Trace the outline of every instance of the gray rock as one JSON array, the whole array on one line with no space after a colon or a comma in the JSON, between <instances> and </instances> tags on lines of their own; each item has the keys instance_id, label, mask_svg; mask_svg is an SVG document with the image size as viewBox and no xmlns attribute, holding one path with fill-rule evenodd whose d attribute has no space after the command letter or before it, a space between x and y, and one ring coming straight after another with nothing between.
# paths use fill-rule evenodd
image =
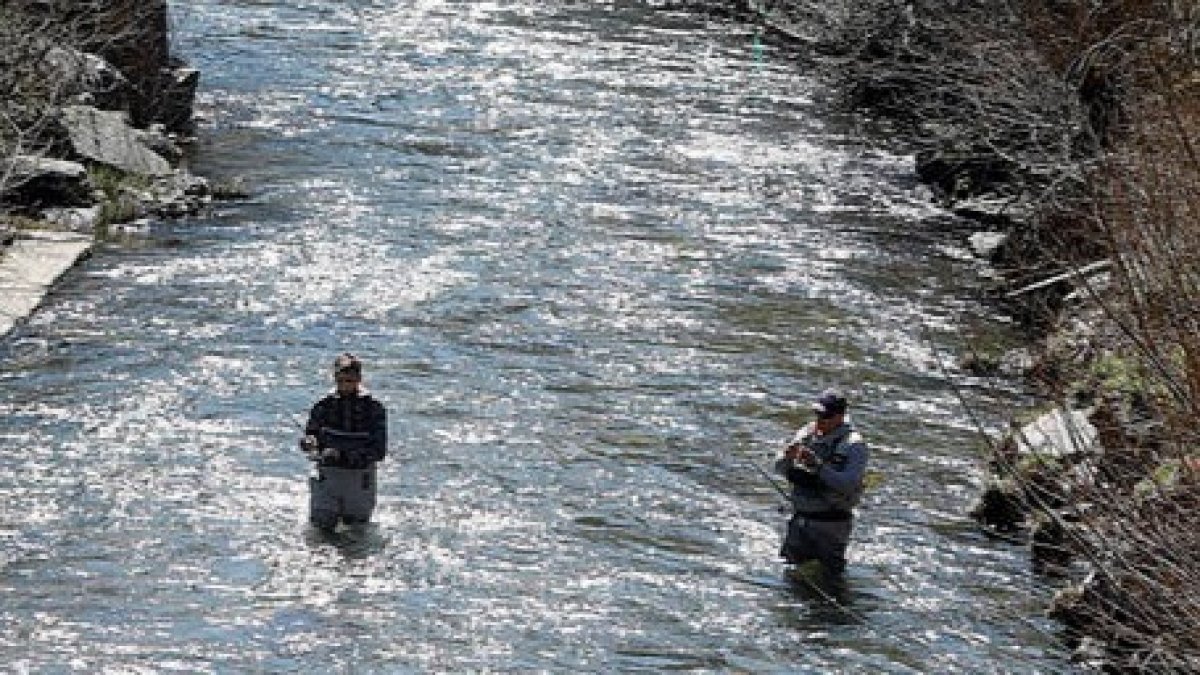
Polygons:
<instances>
[{"instance_id":1,"label":"gray rock","mask_svg":"<svg viewBox=\"0 0 1200 675\"><path fill-rule=\"evenodd\" d=\"M99 56L66 47L55 47L48 52L46 58L47 65L51 67L57 78L67 89L66 97L106 110L128 110L131 99L131 86L128 80L114 67Z\"/></svg>"},{"instance_id":2,"label":"gray rock","mask_svg":"<svg viewBox=\"0 0 1200 675\"><path fill-rule=\"evenodd\" d=\"M90 232L100 221L101 209L98 205L90 207L66 208L53 208L42 211L42 219L46 221L77 232Z\"/></svg>"},{"instance_id":3,"label":"gray rock","mask_svg":"<svg viewBox=\"0 0 1200 675\"><path fill-rule=\"evenodd\" d=\"M1089 420L1091 410L1065 410L1061 408L1056 408L1043 415L1033 422L1022 427L1016 437L1019 454L1034 454L1045 457L1064 457L1093 452L1099 449L1097 429Z\"/></svg>"},{"instance_id":4,"label":"gray rock","mask_svg":"<svg viewBox=\"0 0 1200 675\"><path fill-rule=\"evenodd\" d=\"M55 280L89 251L93 244L92 237L73 233L57 232L25 232L13 245L8 248L0 262L0 286L5 290L0 295L0 337L7 335L14 325L36 309Z\"/></svg>"},{"instance_id":5,"label":"gray rock","mask_svg":"<svg viewBox=\"0 0 1200 675\"><path fill-rule=\"evenodd\" d=\"M12 5L44 20L46 26L65 30L79 37L83 50L97 54L122 73L129 83L130 101L127 109L138 128L154 121L161 89L162 69L169 67L169 12L167 0L124 0L120 2L81 2L77 0L7 0L3 4Z\"/></svg>"},{"instance_id":6,"label":"gray rock","mask_svg":"<svg viewBox=\"0 0 1200 675\"><path fill-rule=\"evenodd\" d=\"M69 106L62 110L62 119L74 152L84 159L106 165L128 173L149 176L162 176L172 173L172 168L167 160L146 147L138 131L130 126L124 113L104 111L88 106Z\"/></svg>"},{"instance_id":7,"label":"gray rock","mask_svg":"<svg viewBox=\"0 0 1200 675\"><path fill-rule=\"evenodd\" d=\"M972 251L976 256L987 260L991 260L995 254L1005 242L1009 236L1002 232L995 232L985 231L972 234L968 239L968 243Z\"/></svg>"},{"instance_id":8,"label":"gray rock","mask_svg":"<svg viewBox=\"0 0 1200 675\"><path fill-rule=\"evenodd\" d=\"M180 217L197 213L211 202L211 191L207 180L184 172L178 172L168 176L159 178L143 189L126 188L122 193L142 205L144 212L166 217Z\"/></svg>"},{"instance_id":9,"label":"gray rock","mask_svg":"<svg viewBox=\"0 0 1200 675\"><path fill-rule=\"evenodd\" d=\"M11 165L10 186L3 194L4 201L12 204L37 208L45 206L86 206L94 202L86 168L78 162L23 155L14 158Z\"/></svg>"}]
</instances>

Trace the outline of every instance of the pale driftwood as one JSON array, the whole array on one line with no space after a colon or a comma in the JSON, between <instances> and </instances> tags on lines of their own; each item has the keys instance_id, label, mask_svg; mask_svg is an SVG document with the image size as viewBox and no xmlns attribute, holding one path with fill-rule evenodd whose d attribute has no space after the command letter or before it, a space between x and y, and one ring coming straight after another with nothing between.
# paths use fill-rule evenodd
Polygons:
<instances>
[{"instance_id":1,"label":"pale driftwood","mask_svg":"<svg viewBox=\"0 0 1200 675\"><path fill-rule=\"evenodd\" d=\"M1012 298L1065 281L1082 278L1107 269L1113 264L1108 260L1101 260L1054 276L1006 293L1005 297Z\"/></svg>"}]
</instances>

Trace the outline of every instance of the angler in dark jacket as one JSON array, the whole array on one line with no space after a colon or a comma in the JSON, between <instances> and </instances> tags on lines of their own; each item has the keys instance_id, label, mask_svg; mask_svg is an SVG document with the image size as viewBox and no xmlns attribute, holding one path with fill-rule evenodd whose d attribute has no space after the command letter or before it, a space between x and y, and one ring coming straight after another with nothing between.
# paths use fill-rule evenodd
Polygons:
<instances>
[{"instance_id":1,"label":"angler in dark jacket","mask_svg":"<svg viewBox=\"0 0 1200 675\"><path fill-rule=\"evenodd\" d=\"M846 418L847 400L836 390L826 390L814 402L812 407L817 419L799 430L775 465L776 471L786 477L793 486L792 497L794 513L789 522L781 553L789 563L798 564L811 560L820 561L827 575L834 579L842 574L846 565L845 554L853 524L853 510L862 495L868 457L867 444Z\"/></svg>"},{"instance_id":2,"label":"angler in dark jacket","mask_svg":"<svg viewBox=\"0 0 1200 675\"><path fill-rule=\"evenodd\" d=\"M349 353L338 356L334 364L335 390L315 404L310 413L301 447L317 466L314 474L310 479L310 522L324 530L335 529L339 518L347 524L361 524L369 521L376 503L377 483L376 463L385 459L387 448L387 421L385 407L362 387L362 362Z\"/></svg>"}]
</instances>

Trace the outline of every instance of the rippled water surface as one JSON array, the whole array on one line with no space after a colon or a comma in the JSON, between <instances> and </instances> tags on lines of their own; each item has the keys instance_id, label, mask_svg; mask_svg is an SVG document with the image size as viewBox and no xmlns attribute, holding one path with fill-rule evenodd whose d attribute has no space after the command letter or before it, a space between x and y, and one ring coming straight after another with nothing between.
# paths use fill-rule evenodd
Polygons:
<instances>
[{"instance_id":1,"label":"rippled water surface","mask_svg":"<svg viewBox=\"0 0 1200 675\"><path fill-rule=\"evenodd\" d=\"M548 671L1053 672L1066 666L1038 613L1044 592L1028 573L1024 552L980 538L963 516L976 491L978 439L936 360L962 342L959 325L993 325L972 298L981 272L934 233L937 215L912 193L909 159L865 149L850 124L817 105L826 94L800 63L758 43L748 28L622 3L197 0L176 11L180 51L204 72L202 133L192 163L207 176L243 176L254 196L188 222L160 224L108 243L69 276L28 324L0 344L0 658L15 671ZM780 498L757 470L803 417L804 398L828 384L849 388L883 479L861 511L846 592L831 600L785 577L776 557ZM343 348L365 356L369 386L390 406L392 443L374 526L323 540L305 527L307 465L296 450L294 421L328 386L326 364ZM996 417L1012 396L977 390L984 417Z\"/></svg>"}]
</instances>

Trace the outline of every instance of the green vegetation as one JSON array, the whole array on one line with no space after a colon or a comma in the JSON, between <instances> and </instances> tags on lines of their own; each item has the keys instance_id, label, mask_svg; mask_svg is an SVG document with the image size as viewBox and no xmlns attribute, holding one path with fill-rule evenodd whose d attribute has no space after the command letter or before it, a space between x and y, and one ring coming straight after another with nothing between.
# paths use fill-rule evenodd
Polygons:
<instances>
[{"instance_id":1,"label":"green vegetation","mask_svg":"<svg viewBox=\"0 0 1200 675\"><path fill-rule=\"evenodd\" d=\"M151 187L151 180L144 176L127 173L105 165L93 164L88 167L89 183L104 194L104 198L99 205L100 212L95 225L98 234L102 234L110 225L132 221L138 217L140 206L138 200L131 196L130 192L144 192Z\"/></svg>"}]
</instances>

